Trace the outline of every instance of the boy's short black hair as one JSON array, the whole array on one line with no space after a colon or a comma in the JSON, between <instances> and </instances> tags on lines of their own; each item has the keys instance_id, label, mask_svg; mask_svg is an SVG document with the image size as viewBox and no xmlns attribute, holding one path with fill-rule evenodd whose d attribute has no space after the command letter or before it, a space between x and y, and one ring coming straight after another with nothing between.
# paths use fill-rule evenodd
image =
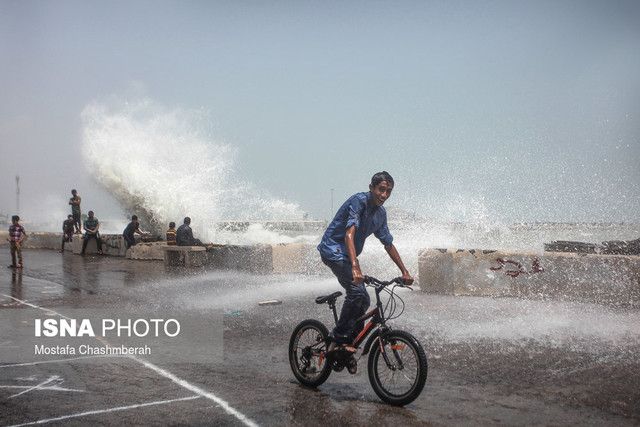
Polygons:
<instances>
[{"instance_id":1,"label":"boy's short black hair","mask_svg":"<svg viewBox=\"0 0 640 427\"><path fill-rule=\"evenodd\" d=\"M20 219L21 218L17 215L13 215L12 217L12 221L19 221Z\"/></svg>"},{"instance_id":2,"label":"boy's short black hair","mask_svg":"<svg viewBox=\"0 0 640 427\"><path fill-rule=\"evenodd\" d=\"M374 174L371 180L371 184L374 188L375 187L383 181L387 181L389 184L394 185L394 181L390 174L385 171L384 171Z\"/></svg>"},{"instance_id":3,"label":"boy's short black hair","mask_svg":"<svg viewBox=\"0 0 640 427\"><path fill-rule=\"evenodd\" d=\"M169 224L169 228L174 228L175 226L175 222L170 222Z\"/></svg>"},{"instance_id":4,"label":"boy's short black hair","mask_svg":"<svg viewBox=\"0 0 640 427\"><path fill-rule=\"evenodd\" d=\"M138 219L137 215L133 215L131 219L133 220L137 220Z\"/></svg>"}]
</instances>

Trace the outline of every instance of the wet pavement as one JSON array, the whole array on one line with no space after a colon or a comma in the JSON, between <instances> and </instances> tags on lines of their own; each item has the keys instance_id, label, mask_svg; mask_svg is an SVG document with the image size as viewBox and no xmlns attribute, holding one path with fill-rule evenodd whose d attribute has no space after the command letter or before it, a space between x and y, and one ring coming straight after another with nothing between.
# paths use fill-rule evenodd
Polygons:
<instances>
[{"instance_id":1,"label":"wet pavement","mask_svg":"<svg viewBox=\"0 0 640 427\"><path fill-rule=\"evenodd\" d=\"M359 361L359 373L334 372L319 389L304 388L296 382L288 366L287 347L291 331L301 319L317 318L329 325L332 316L327 307L314 304L313 297L339 289L330 277L246 274L237 272L165 267L162 262L103 257L85 257L48 250L24 250L25 270L0 269L0 316L34 313L57 319L81 309L99 312L130 312L187 315L201 319L196 327L201 335L220 329L222 351L212 351L209 362L189 362L178 356L173 360L156 361L144 356L56 357L48 361L26 360L0 363L0 426L39 423L66 425L395 425L636 425L640 424L640 310L564 301L543 301L497 298L439 296L401 290L406 311L390 325L414 333L428 353L429 371L426 387L417 400L401 409L379 401L368 382L365 357ZM32 333L32 327L10 331L4 325L0 337L0 351ZM9 264L9 249L0 247L0 263ZM203 349L195 345L184 345L184 356ZM283 304L262 306L258 302L279 299Z\"/></svg>"}]
</instances>

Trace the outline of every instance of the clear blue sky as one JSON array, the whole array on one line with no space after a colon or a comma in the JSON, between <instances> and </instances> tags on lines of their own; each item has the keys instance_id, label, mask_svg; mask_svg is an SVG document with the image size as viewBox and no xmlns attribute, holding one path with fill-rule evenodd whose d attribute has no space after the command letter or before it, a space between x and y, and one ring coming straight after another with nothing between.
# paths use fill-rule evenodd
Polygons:
<instances>
[{"instance_id":1,"label":"clear blue sky","mask_svg":"<svg viewBox=\"0 0 640 427\"><path fill-rule=\"evenodd\" d=\"M328 218L333 187L335 207L354 192L364 191L373 172L386 169L396 178L396 190L388 203L428 217L446 220L640 222L640 2L636 1L277 1L0 1L0 138L3 154L0 166L0 214L16 211L15 175L21 176L21 215L34 218L66 212L70 188L78 187L87 207L98 207L107 217L119 213L93 183L82 156L82 111L91 103L115 105L145 98L167 110L198 111L213 146L224 143L235 150L233 174L258 192L296 204L312 218ZM121 162L131 164L146 154L133 145Z\"/></svg>"}]
</instances>

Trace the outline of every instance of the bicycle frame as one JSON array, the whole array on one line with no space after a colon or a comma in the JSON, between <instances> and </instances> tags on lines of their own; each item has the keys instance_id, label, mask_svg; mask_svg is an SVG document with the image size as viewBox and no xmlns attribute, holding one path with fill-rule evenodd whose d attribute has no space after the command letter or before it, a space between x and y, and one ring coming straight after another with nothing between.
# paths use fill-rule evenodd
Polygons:
<instances>
[{"instance_id":1,"label":"bicycle frame","mask_svg":"<svg viewBox=\"0 0 640 427\"><path fill-rule=\"evenodd\" d=\"M366 282L371 282L375 290L376 300L376 306L371 310L356 320L359 322L371 319L353 341L352 346L358 348L377 327L378 329L370 338L367 342L363 350L362 355L366 355L369 351L373 342L390 329L386 324L383 305L379 295L385 287L395 282L398 278L388 282L381 282L375 279L366 276ZM329 305L333 312L334 318L337 324L338 319L334 301L334 303ZM383 347L380 342L383 357L388 365L391 364L387 357Z\"/></svg>"},{"instance_id":2,"label":"bicycle frame","mask_svg":"<svg viewBox=\"0 0 640 427\"><path fill-rule=\"evenodd\" d=\"M384 287L375 286L376 298L376 307L369 311L369 312L358 318L357 322L366 321L367 319L371 319L364 327L363 329L354 340L352 344L354 347L358 348L363 341L378 327L383 330L389 329L386 326L386 320L384 316L384 311L380 297L380 293ZM368 342L364 349L362 355L367 354L370 348L370 343ZM381 332L380 330L377 335Z\"/></svg>"}]
</instances>

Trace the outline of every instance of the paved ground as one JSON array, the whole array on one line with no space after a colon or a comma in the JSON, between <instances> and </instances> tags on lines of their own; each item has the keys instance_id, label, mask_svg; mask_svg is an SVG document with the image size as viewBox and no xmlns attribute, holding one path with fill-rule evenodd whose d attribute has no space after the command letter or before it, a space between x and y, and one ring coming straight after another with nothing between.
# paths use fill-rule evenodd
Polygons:
<instances>
[{"instance_id":1,"label":"paved ground","mask_svg":"<svg viewBox=\"0 0 640 427\"><path fill-rule=\"evenodd\" d=\"M430 369L426 387L418 400L402 409L383 404L371 390L362 359L358 374L335 373L317 390L303 388L294 379L287 365L287 346L291 331L300 320L311 317L330 322L331 316L326 307L313 304L313 297L337 289L333 280L324 277L266 276L192 269L166 269L161 262L134 261L104 257L82 257L45 250L26 250L24 272L0 268L0 315L3 319L42 318L61 319L82 310L98 313L149 313L185 315L201 320L195 324L199 334L219 332L222 348L203 355L202 346L187 344L167 361L145 356L52 357L46 362L35 356L22 360L0 361L0 426L47 422L62 425L373 425L639 425L640 413L640 311L569 302L520 300L511 298L465 298L428 295L417 291L402 291L407 311L391 325L413 332L427 350ZM33 327L29 322L0 328L0 355L21 342L32 339ZM284 301L281 305L259 306L258 302L274 298ZM0 249L0 263L10 264L7 246Z\"/></svg>"}]
</instances>

